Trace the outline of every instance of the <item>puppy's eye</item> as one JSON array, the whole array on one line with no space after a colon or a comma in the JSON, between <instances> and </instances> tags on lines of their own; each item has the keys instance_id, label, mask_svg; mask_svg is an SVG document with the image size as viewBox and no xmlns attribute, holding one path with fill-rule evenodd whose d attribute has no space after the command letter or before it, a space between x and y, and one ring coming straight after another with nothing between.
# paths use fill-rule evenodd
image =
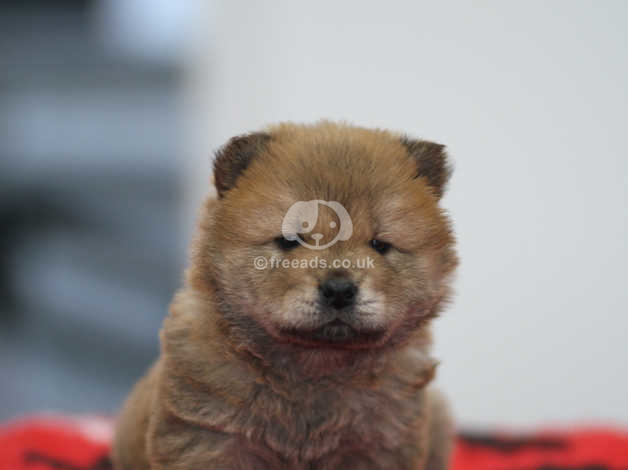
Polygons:
<instances>
[{"instance_id":1,"label":"puppy's eye","mask_svg":"<svg viewBox=\"0 0 628 470\"><path fill-rule=\"evenodd\" d=\"M299 243L297 239L291 240L287 239L282 236L280 236L274 239L275 243L281 250L286 251L290 251L299 246Z\"/></svg>"},{"instance_id":2,"label":"puppy's eye","mask_svg":"<svg viewBox=\"0 0 628 470\"><path fill-rule=\"evenodd\" d=\"M393 246L389 243L384 242L376 239L372 239L370 243L371 247L376 251L382 255L387 253L392 247Z\"/></svg>"}]
</instances>

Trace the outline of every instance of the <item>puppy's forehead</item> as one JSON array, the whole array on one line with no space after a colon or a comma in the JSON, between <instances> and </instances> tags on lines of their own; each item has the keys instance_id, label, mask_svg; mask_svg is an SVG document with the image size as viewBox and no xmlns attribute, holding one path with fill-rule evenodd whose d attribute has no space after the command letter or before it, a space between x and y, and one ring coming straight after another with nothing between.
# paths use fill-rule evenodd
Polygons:
<instances>
[{"instance_id":1,"label":"puppy's forehead","mask_svg":"<svg viewBox=\"0 0 628 470\"><path fill-rule=\"evenodd\" d=\"M261 153L255 157L238 182L238 188L226 198L226 212L234 218L228 222L235 229L260 234L260 239L280 231L284 217L295 202L316 200L337 202L345 208L354 223L354 234L372 232L379 220L386 226L391 221L411 219L410 214L416 211L428 192L423 182L416 179L416 164L410 157L397 135L384 131L320 124L315 126L281 125L270 130L271 138Z\"/></svg>"},{"instance_id":2,"label":"puppy's forehead","mask_svg":"<svg viewBox=\"0 0 628 470\"><path fill-rule=\"evenodd\" d=\"M255 166L264 166L273 171L274 181L290 190L298 199L312 199L335 200L347 203L377 195L386 188L392 190L404 181L413 179L416 172L416 167L398 137L385 131L369 130L360 128L337 126L328 126L322 124L318 126L280 126L271 132L272 137L265 151Z\"/></svg>"}]
</instances>

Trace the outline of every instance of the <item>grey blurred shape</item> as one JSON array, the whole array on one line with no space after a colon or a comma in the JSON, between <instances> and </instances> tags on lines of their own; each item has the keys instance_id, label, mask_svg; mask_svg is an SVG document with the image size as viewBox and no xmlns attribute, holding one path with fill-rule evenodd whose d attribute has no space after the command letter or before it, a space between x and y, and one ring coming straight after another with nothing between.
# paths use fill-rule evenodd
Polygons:
<instances>
[{"instance_id":1,"label":"grey blurred shape","mask_svg":"<svg viewBox=\"0 0 628 470\"><path fill-rule=\"evenodd\" d=\"M179 178L176 151L178 135L177 92L180 72L174 62L146 62L119 55L103 46L94 31L94 10L90 2L13 2L0 6L0 183L0 419L41 411L114 413L133 383L158 352L157 333L171 297L178 284L183 256L178 250L177 210L179 202Z\"/></svg>"}]
</instances>

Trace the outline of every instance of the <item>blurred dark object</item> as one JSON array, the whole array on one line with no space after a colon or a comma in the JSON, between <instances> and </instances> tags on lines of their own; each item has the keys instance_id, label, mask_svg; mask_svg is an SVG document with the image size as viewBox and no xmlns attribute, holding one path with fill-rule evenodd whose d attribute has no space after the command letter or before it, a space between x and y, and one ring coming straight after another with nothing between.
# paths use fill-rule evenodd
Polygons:
<instances>
[{"instance_id":1,"label":"blurred dark object","mask_svg":"<svg viewBox=\"0 0 628 470\"><path fill-rule=\"evenodd\" d=\"M177 118L176 101L179 73L175 62L141 60L106 47L99 38L97 16L90 2L12 2L0 5L0 241L0 420L34 410L87 411L113 412L136 379L158 352L157 333L179 279L181 259L178 225Z\"/></svg>"}]
</instances>

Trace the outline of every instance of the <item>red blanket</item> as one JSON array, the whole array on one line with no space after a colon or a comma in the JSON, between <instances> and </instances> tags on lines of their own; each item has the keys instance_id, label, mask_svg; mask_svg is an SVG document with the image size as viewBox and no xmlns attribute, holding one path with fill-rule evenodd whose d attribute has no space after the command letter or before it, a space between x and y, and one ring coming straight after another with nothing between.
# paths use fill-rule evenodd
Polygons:
<instances>
[{"instance_id":1,"label":"red blanket","mask_svg":"<svg viewBox=\"0 0 628 470\"><path fill-rule=\"evenodd\" d=\"M463 433L459 436L451 470L628 470L628 432L598 429L581 430L558 432L544 432L531 435ZM48 416L17 421L0 427L0 470L112 470L108 454L112 430L110 420L99 417L87 417L73 418Z\"/></svg>"}]
</instances>

